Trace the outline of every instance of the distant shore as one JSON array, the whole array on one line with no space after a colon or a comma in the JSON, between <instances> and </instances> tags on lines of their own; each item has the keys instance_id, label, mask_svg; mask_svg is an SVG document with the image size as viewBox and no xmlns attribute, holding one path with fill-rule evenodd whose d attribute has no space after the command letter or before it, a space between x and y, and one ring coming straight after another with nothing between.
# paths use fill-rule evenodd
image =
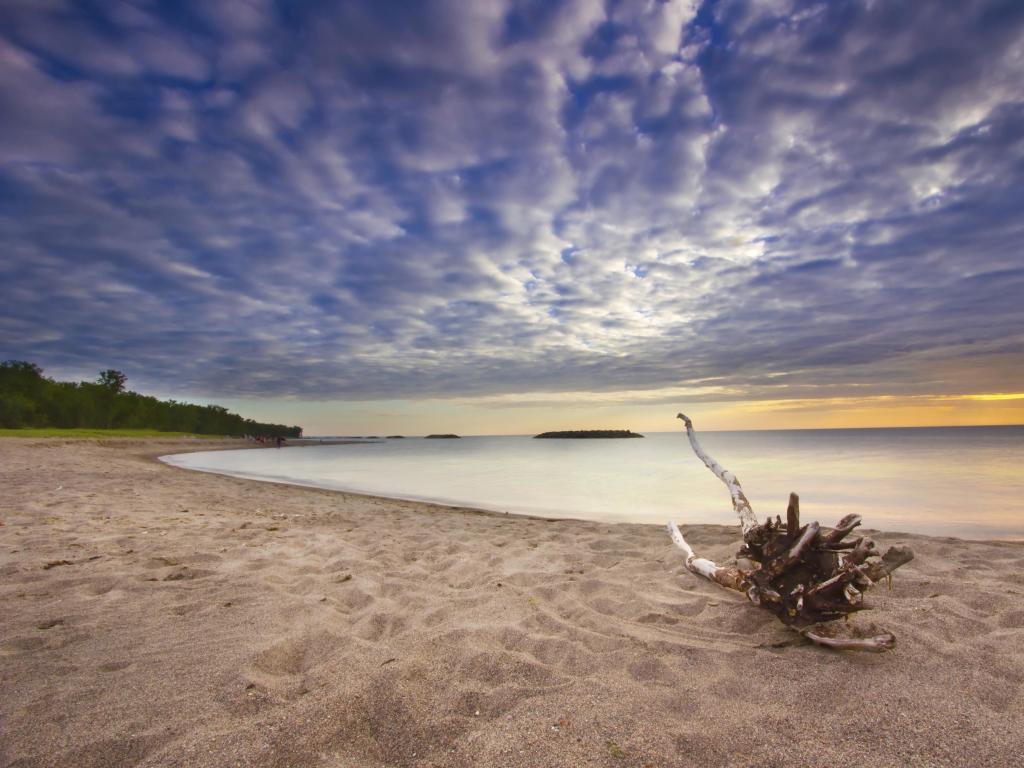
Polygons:
<instances>
[{"instance_id":1,"label":"distant shore","mask_svg":"<svg viewBox=\"0 0 1024 768\"><path fill-rule=\"evenodd\" d=\"M0 512L0 597L5 607L0 623L0 765L185 765L402 766L751 765L780 754L785 765L1009 765L1021 750L1023 589L1016 584L1024 544L879 533L880 544L910 544L918 557L895 575L893 592L878 587L868 597L877 608L854 619L895 631L900 646L886 656L846 656L811 647L746 601L690 575L661 527L521 517L194 473L154 461L159 454L247 447L234 440L73 440L0 438L0 476L6 492ZM736 550L738 530L731 526L686 526L687 538L705 555L726 562ZM829 705L811 707L825 688Z\"/></svg>"},{"instance_id":2,"label":"distant shore","mask_svg":"<svg viewBox=\"0 0 1024 768\"><path fill-rule=\"evenodd\" d=\"M629 430L570 430L566 431L551 431L538 434L533 437L543 439L612 439L635 438L644 438L642 434L636 433Z\"/></svg>"}]
</instances>

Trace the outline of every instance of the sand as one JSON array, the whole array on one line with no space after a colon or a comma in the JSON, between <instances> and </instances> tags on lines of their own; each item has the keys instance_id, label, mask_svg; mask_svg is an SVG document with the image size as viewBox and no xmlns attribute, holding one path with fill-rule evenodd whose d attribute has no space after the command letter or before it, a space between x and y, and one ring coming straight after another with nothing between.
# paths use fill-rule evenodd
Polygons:
<instances>
[{"instance_id":1,"label":"sand","mask_svg":"<svg viewBox=\"0 0 1024 768\"><path fill-rule=\"evenodd\" d=\"M918 558L897 573L893 591L873 590L875 610L857 618L896 632L900 645L887 655L843 654L793 642L795 635L742 599L688 573L663 528L514 517L194 473L157 463L155 455L197 449L196 441L1 439L0 452L0 766L745 766L1021 766L1024 752L1024 544L878 533L879 543L913 546ZM683 525L687 538L708 556L727 561L737 547L737 528Z\"/></svg>"}]
</instances>

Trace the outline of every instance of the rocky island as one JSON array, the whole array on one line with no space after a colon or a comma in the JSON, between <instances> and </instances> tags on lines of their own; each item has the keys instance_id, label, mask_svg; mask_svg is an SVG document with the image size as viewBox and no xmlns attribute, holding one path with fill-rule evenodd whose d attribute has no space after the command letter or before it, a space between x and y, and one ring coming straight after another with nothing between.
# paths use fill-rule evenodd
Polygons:
<instances>
[{"instance_id":1,"label":"rocky island","mask_svg":"<svg viewBox=\"0 0 1024 768\"><path fill-rule=\"evenodd\" d=\"M552 431L539 434L533 437L538 438L584 439L598 438L641 438L645 436L628 430L571 430L569 431Z\"/></svg>"},{"instance_id":2,"label":"rocky island","mask_svg":"<svg viewBox=\"0 0 1024 768\"><path fill-rule=\"evenodd\" d=\"M461 436L454 434L431 434L426 436L426 439L459 439Z\"/></svg>"}]
</instances>

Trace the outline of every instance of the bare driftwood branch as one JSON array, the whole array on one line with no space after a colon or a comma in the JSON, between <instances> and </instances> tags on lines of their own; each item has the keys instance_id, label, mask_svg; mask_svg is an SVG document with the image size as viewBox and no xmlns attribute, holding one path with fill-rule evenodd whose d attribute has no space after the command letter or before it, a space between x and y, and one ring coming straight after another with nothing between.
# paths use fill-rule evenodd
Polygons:
<instances>
[{"instance_id":1,"label":"bare driftwood branch","mask_svg":"<svg viewBox=\"0 0 1024 768\"><path fill-rule=\"evenodd\" d=\"M830 530L823 532L818 522L801 525L798 495L790 493L785 525L779 517L759 524L737 478L706 453L698 442L690 419L679 413L685 424L690 443L696 455L729 489L733 507L739 518L744 543L737 556L753 562L753 568L720 566L709 560L698 557L673 522L667 523L672 540L686 555L686 567L692 572L728 588L745 593L753 603L767 610L814 643L841 650L884 651L895 647L895 636L887 632L871 637L838 637L830 627L818 626L867 608L862 594L881 579L890 577L893 571L913 559L913 552L907 547L892 547L881 556L876 550L874 542L865 537L843 541L862 522L859 515L846 515Z\"/></svg>"},{"instance_id":2,"label":"bare driftwood branch","mask_svg":"<svg viewBox=\"0 0 1024 768\"><path fill-rule=\"evenodd\" d=\"M734 509L740 519L741 531L745 538L749 531L757 526L757 520L743 491L737 478L732 473L727 471L703 450L698 441L690 420L682 414L677 415L684 421L690 443L695 453L702 461L729 489Z\"/></svg>"},{"instance_id":3,"label":"bare driftwood branch","mask_svg":"<svg viewBox=\"0 0 1024 768\"><path fill-rule=\"evenodd\" d=\"M674 522L669 522L668 527L673 540L687 555L686 566L691 572L704 577L725 587L739 591L746 591L748 586L739 569L721 567L709 560L697 557L676 526Z\"/></svg>"}]
</instances>

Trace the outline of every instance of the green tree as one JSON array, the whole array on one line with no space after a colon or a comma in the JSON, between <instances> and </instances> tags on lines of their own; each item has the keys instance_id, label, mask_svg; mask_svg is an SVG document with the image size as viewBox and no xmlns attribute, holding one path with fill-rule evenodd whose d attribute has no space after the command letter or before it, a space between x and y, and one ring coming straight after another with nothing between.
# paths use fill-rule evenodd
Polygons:
<instances>
[{"instance_id":1,"label":"green tree","mask_svg":"<svg viewBox=\"0 0 1024 768\"><path fill-rule=\"evenodd\" d=\"M10 428L29 427L142 428L210 434L234 435L255 434L272 436L301 437L302 427L259 423L242 417L216 405L201 406L156 398L124 390L126 378L120 371L110 369L102 371L95 383L57 382L43 376L39 366L25 361L8 360L0 363L0 427Z\"/></svg>"},{"instance_id":2,"label":"green tree","mask_svg":"<svg viewBox=\"0 0 1024 768\"><path fill-rule=\"evenodd\" d=\"M42 376L42 370L37 364L16 360L7 360L0 363L0 426L11 428L33 426L40 420L41 416L38 404L50 382Z\"/></svg>"},{"instance_id":3,"label":"green tree","mask_svg":"<svg viewBox=\"0 0 1024 768\"><path fill-rule=\"evenodd\" d=\"M29 396L34 396L43 390L47 381L42 375L42 369L36 364L24 361L12 360L7 360L0 363L0 389L10 392L17 392Z\"/></svg>"},{"instance_id":4,"label":"green tree","mask_svg":"<svg viewBox=\"0 0 1024 768\"><path fill-rule=\"evenodd\" d=\"M121 372L114 369L108 369L100 372L97 383L103 387L113 392L118 393L123 392L127 376Z\"/></svg>"}]
</instances>

